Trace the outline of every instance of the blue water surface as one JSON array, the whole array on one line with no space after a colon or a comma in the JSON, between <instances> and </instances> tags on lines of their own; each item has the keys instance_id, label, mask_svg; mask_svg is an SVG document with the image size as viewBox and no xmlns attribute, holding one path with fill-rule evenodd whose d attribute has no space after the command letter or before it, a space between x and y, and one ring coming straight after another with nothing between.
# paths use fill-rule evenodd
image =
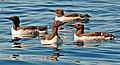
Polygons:
<instances>
[{"instance_id":1,"label":"blue water surface","mask_svg":"<svg viewBox=\"0 0 120 65\"><path fill-rule=\"evenodd\" d=\"M79 65L120 65L120 13L120 1L118 0L0 0L0 48L0 64L5 65L53 65ZM111 40L103 42L84 42L84 45L74 43L73 35L75 29L69 30L71 31L66 31L69 27L65 26L65 31L64 31L60 32L60 35L64 37L63 38L64 43L60 46L59 45L59 50L56 50L52 48L47 48L44 46L40 44L40 37L32 38L25 38L18 41L17 43L21 43L22 47L20 48L15 48L11 46L15 43L14 42L10 42L11 38L11 30L12 22L4 19L6 17L15 15L20 17L21 21L21 26L34 25L47 25L48 27L48 33L51 33L51 24L53 21L56 14L52 12L49 12L49 9L54 9L57 8L61 8L66 12L71 13L69 12L76 13L86 13L91 15L92 16L90 19L89 23L86 23L85 26L86 27L90 28L90 30L85 30L85 32L93 32L98 31L111 33L117 36L114 40Z\"/></svg>"}]
</instances>

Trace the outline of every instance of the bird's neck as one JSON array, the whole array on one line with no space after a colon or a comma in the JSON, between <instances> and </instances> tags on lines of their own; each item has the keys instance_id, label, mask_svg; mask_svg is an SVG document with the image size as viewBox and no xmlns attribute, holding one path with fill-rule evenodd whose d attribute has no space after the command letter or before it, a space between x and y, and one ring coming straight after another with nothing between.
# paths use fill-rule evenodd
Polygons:
<instances>
[{"instance_id":1,"label":"bird's neck","mask_svg":"<svg viewBox=\"0 0 120 65\"><path fill-rule=\"evenodd\" d=\"M15 31L16 29L17 31L18 27L20 27L19 23L15 24L14 22L12 26Z\"/></svg>"},{"instance_id":2,"label":"bird's neck","mask_svg":"<svg viewBox=\"0 0 120 65\"><path fill-rule=\"evenodd\" d=\"M59 36L58 35L58 31L57 33L58 28L53 26L52 25L52 30L51 37Z\"/></svg>"},{"instance_id":3,"label":"bird's neck","mask_svg":"<svg viewBox=\"0 0 120 65\"><path fill-rule=\"evenodd\" d=\"M60 12L62 13L57 13L57 17L62 17L64 14L64 12Z\"/></svg>"},{"instance_id":4,"label":"bird's neck","mask_svg":"<svg viewBox=\"0 0 120 65\"><path fill-rule=\"evenodd\" d=\"M80 34L84 34L84 29L77 29L76 31L76 35L79 36Z\"/></svg>"}]
</instances>

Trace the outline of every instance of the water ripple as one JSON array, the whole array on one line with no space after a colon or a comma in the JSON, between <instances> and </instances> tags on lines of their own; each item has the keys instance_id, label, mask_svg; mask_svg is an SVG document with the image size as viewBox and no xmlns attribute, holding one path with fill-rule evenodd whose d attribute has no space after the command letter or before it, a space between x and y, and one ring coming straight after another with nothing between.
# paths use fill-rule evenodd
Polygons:
<instances>
[{"instance_id":1,"label":"water ripple","mask_svg":"<svg viewBox=\"0 0 120 65\"><path fill-rule=\"evenodd\" d=\"M1 31L0 38L0 63L3 64L8 65L6 64L13 65L21 65L19 64L28 65L26 64L33 65L40 65L38 64L46 65L50 64L54 65L65 65L69 64L71 65L75 64L84 65L119 65L120 63L119 58L120 60L120 51L119 53L120 47L119 49L120 43L120 28L120 17L119 19L120 14L119 13L120 5L119 7L120 2L116 0L91 0L87 1L67 0L62 0L58 1L54 0L51 1L43 0L38 1L32 0L23 1L19 0L0 0L0 15L1 13L0 20L0 33ZM52 48L47 48L40 44L40 39L39 37L35 38L24 38L14 42L9 42L11 39L11 31L12 22L7 20L4 20L5 17L15 15L20 17L21 22L21 26L34 25L47 25L48 27L48 33L51 33L51 24L56 14L52 12L49 12L49 9L54 9L57 8L62 8L65 12L70 13L86 13L91 15L92 16L90 19L89 23L85 23L85 27L91 28L89 29L91 30L85 30L85 32L91 32L95 31L102 32L106 32L114 34L117 37L113 40L102 42L89 42L79 43L75 43L73 37L75 30L70 28L65 25L63 26L65 30L59 31L59 34L62 38L64 42L57 50ZM18 43L19 47L13 45L17 45L15 44Z\"/></svg>"}]
</instances>

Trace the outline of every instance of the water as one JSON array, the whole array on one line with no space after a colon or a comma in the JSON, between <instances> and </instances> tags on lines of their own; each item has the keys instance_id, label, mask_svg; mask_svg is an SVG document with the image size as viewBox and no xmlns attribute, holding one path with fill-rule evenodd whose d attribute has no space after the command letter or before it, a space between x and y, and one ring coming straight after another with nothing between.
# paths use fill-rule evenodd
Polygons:
<instances>
[{"instance_id":1,"label":"water","mask_svg":"<svg viewBox=\"0 0 120 65\"><path fill-rule=\"evenodd\" d=\"M82 1L74 0L62 0L58 1L54 0L50 1L44 0L23 0L25 1L19 0L0 0L0 34L1 32L0 37L0 64L6 65L10 64L9 65L35 65L43 64L41 65L50 65L48 64L55 65L68 65L66 64L75 65L77 64L82 65L120 65L120 21L120 10L119 12L120 6L120 1L118 0L80 0ZM92 30L85 30L85 32L89 32L98 31L111 33L117 36L115 39L116 40L112 40L104 42L85 42L84 45L74 43L73 36L73 32L64 31L60 33L64 38L63 37L64 44L63 42L62 46L59 46L59 50L55 50L51 48L47 48L44 46L40 44L40 39L39 37L35 38L28 38L22 39L16 43L21 43L21 47L17 48L11 46L15 43L12 42L8 42L11 40L11 32L10 34L11 24L13 24L9 21L2 18L4 18L8 16L17 15L15 16L20 16L22 26L31 25L47 25L48 27L48 33L51 33L51 26L50 26L54 18L55 14L56 13L53 13L49 12L49 9L54 9L56 8L62 8L66 12L83 13L87 13L91 15L92 16L90 19L89 23L87 23L86 22L85 27L88 27ZM68 28L70 28L66 26L66 30Z\"/></svg>"}]
</instances>

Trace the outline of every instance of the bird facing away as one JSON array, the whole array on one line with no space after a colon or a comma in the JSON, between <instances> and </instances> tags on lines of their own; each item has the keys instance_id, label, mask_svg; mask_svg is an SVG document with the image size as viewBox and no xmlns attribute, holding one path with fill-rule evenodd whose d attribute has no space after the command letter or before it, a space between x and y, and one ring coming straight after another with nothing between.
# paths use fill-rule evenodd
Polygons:
<instances>
[{"instance_id":1,"label":"bird facing away","mask_svg":"<svg viewBox=\"0 0 120 65\"><path fill-rule=\"evenodd\" d=\"M51 47L57 48L59 44L60 46L63 42L63 40L59 37L58 32L58 27L59 27L64 24L63 22L56 20L54 20L51 26L52 27L52 31L51 34L47 34L43 35L43 37L41 39L41 44L45 45L49 44L47 45L51 45Z\"/></svg>"},{"instance_id":2,"label":"bird facing away","mask_svg":"<svg viewBox=\"0 0 120 65\"><path fill-rule=\"evenodd\" d=\"M68 26L76 28L76 33L74 35L74 39L76 42L80 40L89 41L100 41L111 40L115 38L116 37L112 34L103 32L96 32L84 33L84 24L80 22L77 22L77 23L70 25L66 25Z\"/></svg>"},{"instance_id":3,"label":"bird facing away","mask_svg":"<svg viewBox=\"0 0 120 65\"><path fill-rule=\"evenodd\" d=\"M55 20L59 20L65 22L77 21L82 20L89 20L89 19L91 16L87 14L83 14L73 13L64 13L64 12L61 8L57 8L54 10L50 10L48 11L54 12L58 15L55 16Z\"/></svg>"},{"instance_id":4,"label":"bird facing away","mask_svg":"<svg viewBox=\"0 0 120 65\"><path fill-rule=\"evenodd\" d=\"M47 33L47 26L20 26L20 20L18 16L9 16L11 17L7 17L3 19L8 19L12 21L13 22L11 30L12 34L12 36L16 36L25 37L36 37L40 35L40 34L44 34Z\"/></svg>"}]
</instances>

